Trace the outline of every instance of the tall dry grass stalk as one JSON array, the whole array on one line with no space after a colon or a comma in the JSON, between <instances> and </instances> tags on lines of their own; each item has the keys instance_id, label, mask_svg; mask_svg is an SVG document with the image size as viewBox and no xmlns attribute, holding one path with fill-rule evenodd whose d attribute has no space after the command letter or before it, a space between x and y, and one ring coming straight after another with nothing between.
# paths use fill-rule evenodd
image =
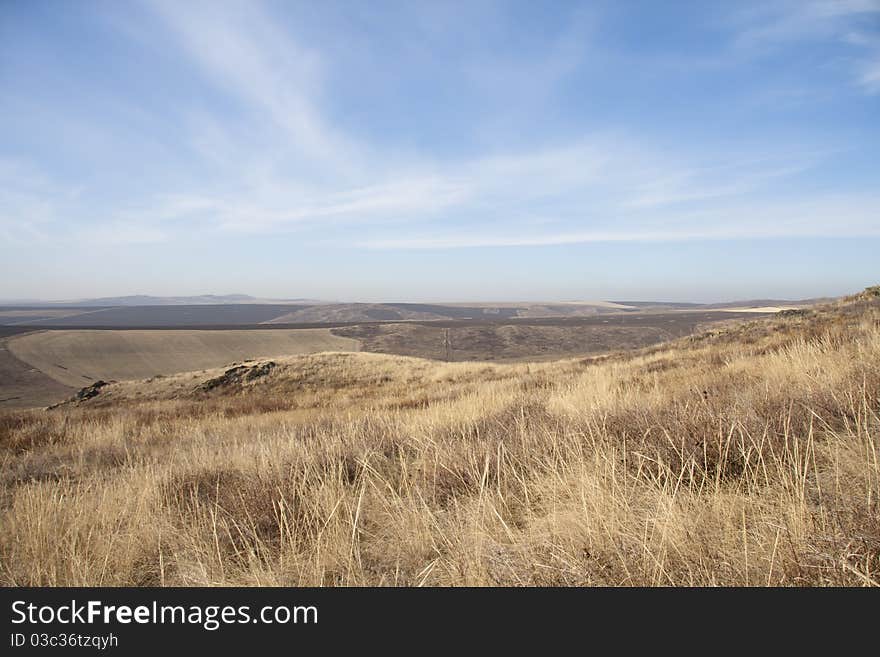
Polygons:
<instances>
[{"instance_id":1,"label":"tall dry grass stalk","mask_svg":"<svg viewBox=\"0 0 880 657\"><path fill-rule=\"evenodd\" d=\"M629 355L528 365L447 364L367 354L332 354L284 359L264 380L196 394L196 375L121 385L81 407L10 414L0 417L2 504L0 523L0 583L14 585L880 585L880 314L875 304L863 303L729 329Z\"/></svg>"}]
</instances>

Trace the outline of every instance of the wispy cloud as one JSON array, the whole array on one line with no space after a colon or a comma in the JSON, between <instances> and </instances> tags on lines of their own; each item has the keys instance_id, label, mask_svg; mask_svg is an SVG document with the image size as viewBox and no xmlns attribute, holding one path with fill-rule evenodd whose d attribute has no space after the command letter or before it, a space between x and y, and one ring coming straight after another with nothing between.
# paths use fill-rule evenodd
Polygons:
<instances>
[{"instance_id":1,"label":"wispy cloud","mask_svg":"<svg viewBox=\"0 0 880 657\"><path fill-rule=\"evenodd\" d=\"M660 174L647 182L634 184L632 198L623 205L634 208L654 208L734 197L754 191L777 179L793 176L809 169L813 163L805 159L778 168L768 167L752 163L747 170L740 166L731 165L705 170L685 170L664 175Z\"/></svg>"},{"instance_id":2,"label":"wispy cloud","mask_svg":"<svg viewBox=\"0 0 880 657\"><path fill-rule=\"evenodd\" d=\"M50 226L57 220L59 204L71 199L79 192L76 188L67 188L52 182L36 168L27 163L11 159L0 159L0 238L11 244L45 241L48 237Z\"/></svg>"},{"instance_id":3,"label":"wispy cloud","mask_svg":"<svg viewBox=\"0 0 880 657\"><path fill-rule=\"evenodd\" d=\"M719 163L698 165L685 161L674 162L642 146L626 143L620 137L595 136L580 143L530 152L491 155L446 165L422 166L422 170L394 170L360 186L290 190L278 180L245 190L213 195L169 196L152 207L128 215L129 220L148 217L181 225L194 221L224 230L247 233L283 232L336 225L374 231L393 225L396 232L431 229L441 233L464 220L469 224L543 225L548 231L559 225L577 226L579 236L587 226L591 235L611 235L606 226L625 217L649 217L669 206L686 210L705 206L715 200L735 198L758 190L777 179L796 175L811 166L816 157L795 150L785 157L734 157ZM550 242L558 242L559 236L549 236ZM541 243L540 238L530 238L532 243Z\"/></svg>"},{"instance_id":4,"label":"wispy cloud","mask_svg":"<svg viewBox=\"0 0 880 657\"><path fill-rule=\"evenodd\" d=\"M329 168L329 172L338 175L353 169L358 157L357 147L325 121L316 100L322 90L321 58L318 53L299 44L264 12L260 4L255 2L214 3L178 2L171 0L151 0L152 6L178 38L183 49L210 78L261 118L272 122L287 139L287 146L313 167Z\"/></svg>"},{"instance_id":5,"label":"wispy cloud","mask_svg":"<svg viewBox=\"0 0 880 657\"><path fill-rule=\"evenodd\" d=\"M121 220L117 220L110 222L87 226L77 232L76 239L83 244L105 246L156 244L167 242L169 238L167 232L156 226L145 223L137 223Z\"/></svg>"},{"instance_id":6,"label":"wispy cloud","mask_svg":"<svg viewBox=\"0 0 880 657\"><path fill-rule=\"evenodd\" d=\"M721 212L708 213L699 211L660 217L633 222L631 216L629 226L615 229L540 233L526 230L507 230L503 233L475 233L435 235L406 238L391 237L365 240L358 244L364 248L394 250L429 250L486 247L516 247L543 246L605 242L658 242L743 239L763 239L785 237L880 237L880 198L847 198L829 197L805 203L790 203L740 204Z\"/></svg>"},{"instance_id":7,"label":"wispy cloud","mask_svg":"<svg viewBox=\"0 0 880 657\"><path fill-rule=\"evenodd\" d=\"M880 3L876 0L779 0L749 6L735 13L736 20L741 24L736 39L741 47L777 47L786 43L805 39L844 36L852 27L852 22L880 11Z\"/></svg>"},{"instance_id":8,"label":"wispy cloud","mask_svg":"<svg viewBox=\"0 0 880 657\"><path fill-rule=\"evenodd\" d=\"M847 44L853 48L850 70L853 83L872 94L877 88L876 73L880 64L880 0L783 0L751 6L734 14L734 23L737 27L735 45L742 51L760 54L776 51L794 43L828 41Z\"/></svg>"},{"instance_id":9,"label":"wispy cloud","mask_svg":"<svg viewBox=\"0 0 880 657\"><path fill-rule=\"evenodd\" d=\"M205 3L146 0L146 6L172 37L170 43L181 55L180 67L192 70L237 107L224 113L196 103L179 108L182 149L189 149L196 174L138 195L83 212L76 228L82 240L150 243L198 232L246 234L309 232L331 229L334 239L369 248L447 248L486 245L513 246L630 240L645 241L708 238L835 234L863 235L876 225L877 198L865 195L845 204L816 199L823 212L776 197L775 188L820 165L828 153L808 147L792 148L781 139L771 144L710 149L691 141L670 151L654 144L638 125L599 132L583 126L541 141L539 125L520 147L473 148L441 157L427 149L402 152L342 128L326 106L330 65L317 47L298 37L258 2ZM765 48L796 39L847 38L862 52L869 52L875 35L852 21L880 10L880 1L784 3L740 16L736 24L738 48ZM584 14L537 58L467 62L460 74L509 100L500 90L520 87L522 97L549 95L556 84L577 73L592 49L593 16ZM58 207L75 216L77 208L65 203L67 190L44 183L32 188L20 180L5 184L0 170L0 229L23 238L45 234L45 225L59 222ZM863 68L861 83L866 90L880 89L880 68L875 60Z\"/></svg>"},{"instance_id":10,"label":"wispy cloud","mask_svg":"<svg viewBox=\"0 0 880 657\"><path fill-rule=\"evenodd\" d=\"M869 93L873 94L880 93L880 49L879 47L875 60L867 62L862 65L862 71L859 80L860 85Z\"/></svg>"}]
</instances>

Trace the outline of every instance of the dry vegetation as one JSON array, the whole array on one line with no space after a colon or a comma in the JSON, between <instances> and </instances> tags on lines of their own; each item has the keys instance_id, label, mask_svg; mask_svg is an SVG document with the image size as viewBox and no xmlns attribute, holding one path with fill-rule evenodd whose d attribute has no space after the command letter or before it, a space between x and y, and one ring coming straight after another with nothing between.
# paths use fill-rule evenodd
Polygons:
<instances>
[{"instance_id":1,"label":"dry vegetation","mask_svg":"<svg viewBox=\"0 0 880 657\"><path fill-rule=\"evenodd\" d=\"M375 354L320 354L106 387L89 401L52 410L0 415L2 502L0 525L0 582L9 585L424 585L879 585L880 573L880 302L867 293L839 304L721 329L633 354L535 364L450 364Z\"/></svg>"},{"instance_id":2,"label":"dry vegetation","mask_svg":"<svg viewBox=\"0 0 880 657\"><path fill-rule=\"evenodd\" d=\"M643 347L669 339L675 335L665 326L543 326L492 324L473 326L452 326L448 328L417 324L393 323L391 324L367 325L331 329L335 335L357 339L364 351L455 361L532 361L567 357Z\"/></svg>"}]
</instances>

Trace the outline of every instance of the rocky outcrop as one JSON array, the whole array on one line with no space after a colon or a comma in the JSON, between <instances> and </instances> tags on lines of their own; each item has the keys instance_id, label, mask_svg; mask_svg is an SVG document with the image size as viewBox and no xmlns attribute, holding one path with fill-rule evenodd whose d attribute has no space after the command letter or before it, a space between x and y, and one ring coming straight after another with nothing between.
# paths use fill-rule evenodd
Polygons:
<instances>
[{"instance_id":1,"label":"rocky outcrop","mask_svg":"<svg viewBox=\"0 0 880 657\"><path fill-rule=\"evenodd\" d=\"M222 375L215 377L204 382L198 386L198 390L205 392L209 392L219 388L223 388L255 381L268 375L277 365L273 360L251 366L245 365L239 365L226 370Z\"/></svg>"},{"instance_id":2,"label":"rocky outcrop","mask_svg":"<svg viewBox=\"0 0 880 657\"><path fill-rule=\"evenodd\" d=\"M47 410L51 410L60 407L72 404L77 404L91 399L99 395L102 389L110 384L108 381L98 380L88 386L81 389L71 398L49 406L48 405Z\"/></svg>"},{"instance_id":3,"label":"rocky outcrop","mask_svg":"<svg viewBox=\"0 0 880 657\"><path fill-rule=\"evenodd\" d=\"M101 389L109 384L107 381L99 380L89 386L83 388L76 394L74 399L77 401L82 401L90 399L100 394Z\"/></svg>"}]
</instances>

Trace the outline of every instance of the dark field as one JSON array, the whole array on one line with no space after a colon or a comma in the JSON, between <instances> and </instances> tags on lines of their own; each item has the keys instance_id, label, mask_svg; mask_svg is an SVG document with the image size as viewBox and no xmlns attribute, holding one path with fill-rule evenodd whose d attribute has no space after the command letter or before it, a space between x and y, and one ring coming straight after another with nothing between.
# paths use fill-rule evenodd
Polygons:
<instances>
[{"instance_id":1,"label":"dark field","mask_svg":"<svg viewBox=\"0 0 880 657\"><path fill-rule=\"evenodd\" d=\"M460 319L481 318L488 314L503 318L510 318L518 316L518 308L514 307L487 308L481 307L455 306L432 304L404 303L390 303L385 305L404 311L433 313L440 315L445 315L454 319Z\"/></svg>"},{"instance_id":2,"label":"dark field","mask_svg":"<svg viewBox=\"0 0 880 657\"><path fill-rule=\"evenodd\" d=\"M219 304L133 305L74 307L0 306L0 325L31 325L45 327L83 328L90 327L123 328L187 328L213 326L244 326L271 322L288 325L378 321L489 320L529 318L593 317L602 315L643 312L636 308L613 308L587 303L537 303L461 305L453 304L395 303L244 304ZM644 307L644 311L691 309L691 304Z\"/></svg>"},{"instance_id":3,"label":"dark field","mask_svg":"<svg viewBox=\"0 0 880 657\"><path fill-rule=\"evenodd\" d=\"M561 327L573 329L588 327L651 327L664 330L671 337L681 336L693 331L696 326L705 323L741 319L754 319L768 313L703 311L631 312L609 313L598 315L559 317L515 317L491 314L474 317L464 316L460 319L434 319L426 320L320 321L277 323L262 323L253 320L271 313L269 306L230 305L205 308L199 306L116 308L101 312L12 326L0 326L0 337L28 331L73 328L95 330L141 330L159 328L170 330L293 329L319 328L378 327L390 325L415 325L434 328L495 327L507 325L516 326Z\"/></svg>"},{"instance_id":4,"label":"dark field","mask_svg":"<svg viewBox=\"0 0 880 657\"><path fill-rule=\"evenodd\" d=\"M108 308L97 310L90 308L89 312L63 317L51 317L39 320L27 321L30 326L49 327L82 328L97 326L104 328L153 328L192 327L208 325L229 325L238 326L261 323L297 309L301 306L258 304L225 304L217 305L141 306Z\"/></svg>"},{"instance_id":5,"label":"dark field","mask_svg":"<svg viewBox=\"0 0 880 657\"><path fill-rule=\"evenodd\" d=\"M364 351L411 356L450 361L491 361L534 360L619 350L646 346L669 338L671 334L658 327L589 326L585 327L490 323L443 328L414 323L361 326L333 329L334 334L360 340Z\"/></svg>"},{"instance_id":6,"label":"dark field","mask_svg":"<svg viewBox=\"0 0 880 657\"><path fill-rule=\"evenodd\" d=\"M472 319L361 324L334 328L333 334L360 340L364 351L413 356L442 360L464 361L540 360L640 348L693 333L702 325L732 320L755 319L756 313L674 312L647 314L612 314L590 317Z\"/></svg>"},{"instance_id":7,"label":"dark field","mask_svg":"<svg viewBox=\"0 0 880 657\"><path fill-rule=\"evenodd\" d=\"M289 304L220 304L162 305L68 308L42 307L0 307L0 325L33 325L43 327L83 328L90 327L115 328L185 328L213 326L243 326L273 321L289 325L371 321L393 321L427 319L513 318L526 311L528 305L517 307L475 307L451 305L404 303L375 304L352 303L346 304L293 305ZM558 314L563 314L568 307L558 306Z\"/></svg>"}]
</instances>

